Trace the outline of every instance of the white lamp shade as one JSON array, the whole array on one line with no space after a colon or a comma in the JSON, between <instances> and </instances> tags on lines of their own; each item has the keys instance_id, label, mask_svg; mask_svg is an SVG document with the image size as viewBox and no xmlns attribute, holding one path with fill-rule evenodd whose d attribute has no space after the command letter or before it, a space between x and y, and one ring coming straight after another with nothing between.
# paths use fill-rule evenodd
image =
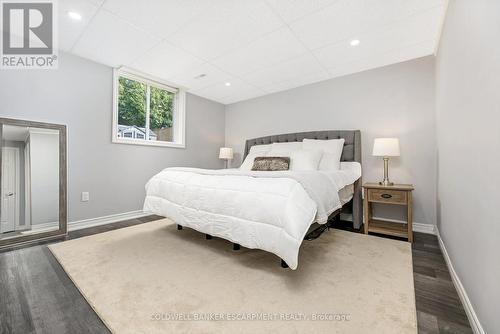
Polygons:
<instances>
[{"instance_id":1,"label":"white lamp shade","mask_svg":"<svg viewBox=\"0 0 500 334\"><path fill-rule=\"evenodd\" d=\"M232 148L222 147L221 149L220 147L219 159L224 159L229 160L233 159L233 150Z\"/></svg>"},{"instance_id":2,"label":"white lamp shade","mask_svg":"<svg viewBox=\"0 0 500 334\"><path fill-rule=\"evenodd\" d=\"M400 156L400 149L399 142L398 138L376 138L374 141L372 156L382 156L386 157L393 156Z\"/></svg>"}]
</instances>

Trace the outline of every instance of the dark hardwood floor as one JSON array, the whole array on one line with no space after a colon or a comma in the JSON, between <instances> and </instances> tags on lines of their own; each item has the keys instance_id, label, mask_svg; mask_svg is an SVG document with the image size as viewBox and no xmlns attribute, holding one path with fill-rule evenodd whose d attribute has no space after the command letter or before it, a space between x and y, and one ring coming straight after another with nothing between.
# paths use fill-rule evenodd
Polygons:
<instances>
[{"instance_id":1,"label":"dark hardwood floor","mask_svg":"<svg viewBox=\"0 0 500 334\"><path fill-rule=\"evenodd\" d=\"M46 245L59 241L41 242L37 245L10 250L0 252L0 334L17 333L21 334L36 333L46 333L50 334L69 333L73 334L84 333L111 333L86 301L49 250ZM70 232L66 240L99 233L148 222L162 218L157 216L149 216L141 218Z\"/></svg>"},{"instance_id":2,"label":"dark hardwood floor","mask_svg":"<svg viewBox=\"0 0 500 334\"><path fill-rule=\"evenodd\" d=\"M421 233L417 233L415 241L412 248L414 279L419 333L473 333L471 328L469 322L451 278L436 236Z\"/></svg>"},{"instance_id":3,"label":"dark hardwood floor","mask_svg":"<svg viewBox=\"0 0 500 334\"><path fill-rule=\"evenodd\" d=\"M109 331L83 297L46 246L51 241L28 247L0 251L0 333L18 333L22 334L33 333L48 333L52 334L65 333L109 333ZM418 326L419 333L472 333L468 320L453 284L435 236L415 232L415 241L413 245L413 264ZM148 222L161 218L157 216L150 216L71 232L67 239L72 239ZM352 231L349 223L340 222L334 227Z\"/></svg>"}]
</instances>

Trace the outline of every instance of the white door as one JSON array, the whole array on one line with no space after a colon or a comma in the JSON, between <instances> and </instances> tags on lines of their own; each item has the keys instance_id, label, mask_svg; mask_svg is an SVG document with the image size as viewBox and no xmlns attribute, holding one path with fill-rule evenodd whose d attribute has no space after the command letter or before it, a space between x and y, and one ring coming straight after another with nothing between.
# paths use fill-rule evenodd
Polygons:
<instances>
[{"instance_id":1,"label":"white door","mask_svg":"<svg viewBox=\"0 0 500 334\"><path fill-rule=\"evenodd\" d=\"M31 179L30 170L30 144L29 137L25 144L24 157L24 168L25 166L24 175L25 186L24 190L25 205L24 229L30 229L31 227L31 184L30 177ZM23 221L19 224L23 225Z\"/></svg>"},{"instance_id":2,"label":"white door","mask_svg":"<svg viewBox=\"0 0 500 334\"><path fill-rule=\"evenodd\" d=\"M0 194L1 198L0 227L0 233L10 232L15 230L18 224L19 214L19 174L19 148L3 147L2 150L2 157L1 190Z\"/></svg>"}]
</instances>

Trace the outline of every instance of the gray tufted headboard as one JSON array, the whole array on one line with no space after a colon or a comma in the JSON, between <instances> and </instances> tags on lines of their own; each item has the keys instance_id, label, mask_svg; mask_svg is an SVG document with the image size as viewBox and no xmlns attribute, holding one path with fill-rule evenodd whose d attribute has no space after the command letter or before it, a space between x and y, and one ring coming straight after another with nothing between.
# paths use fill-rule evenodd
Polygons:
<instances>
[{"instance_id":1,"label":"gray tufted headboard","mask_svg":"<svg viewBox=\"0 0 500 334\"><path fill-rule=\"evenodd\" d=\"M353 161L361 163L361 134L360 130L328 130L324 131L318 131L294 133L266 136L247 140L245 146L244 159L249 152L251 147L255 145L262 145L274 143L289 142L300 142L304 139L319 139L323 140L344 138L345 140L341 161ZM354 194L352 202L352 214L354 227L359 229L362 224L362 199L361 195L362 191L362 183L361 178L354 184Z\"/></svg>"},{"instance_id":2,"label":"gray tufted headboard","mask_svg":"<svg viewBox=\"0 0 500 334\"><path fill-rule=\"evenodd\" d=\"M246 141L244 156L244 159L253 145L262 145L274 143L289 142L300 142L304 139L318 139L323 140L344 138L345 141L341 161L355 161L361 163L361 134L360 130L328 130L324 131L317 131L274 135L251 139Z\"/></svg>"}]
</instances>

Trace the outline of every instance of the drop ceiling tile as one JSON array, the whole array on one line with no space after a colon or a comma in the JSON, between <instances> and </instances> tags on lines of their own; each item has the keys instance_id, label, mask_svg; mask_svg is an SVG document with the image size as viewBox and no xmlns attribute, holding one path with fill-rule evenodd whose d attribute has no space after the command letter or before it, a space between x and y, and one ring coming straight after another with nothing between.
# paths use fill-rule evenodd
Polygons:
<instances>
[{"instance_id":1,"label":"drop ceiling tile","mask_svg":"<svg viewBox=\"0 0 500 334\"><path fill-rule=\"evenodd\" d=\"M226 86L224 81L215 84L210 86L203 89L193 91L193 93L210 99L214 99L220 101L226 101L223 103L227 103L227 101L233 101L247 99L252 97L261 95L266 94L266 92L253 86L248 84L241 80L236 78L231 78L231 86Z\"/></svg>"},{"instance_id":2,"label":"drop ceiling tile","mask_svg":"<svg viewBox=\"0 0 500 334\"><path fill-rule=\"evenodd\" d=\"M335 67L328 69L332 77L337 77L351 74L368 70L402 62L430 55L433 51L435 46L435 39L431 39L401 48L395 49L385 53L374 54L352 61L347 61Z\"/></svg>"},{"instance_id":3,"label":"drop ceiling tile","mask_svg":"<svg viewBox=\"0 0 500 334\"><path fill-rule=\"evenodd\" d=\"M77 41L90 21L96 13L99 8L99 6L86 0L67 0L58 2L58 49L65 51L69 51ZM67 13L70 12L75 12L81 15L82 19L78 21L70 18Z\"/></svg>"},{"instance_id":4,"label":"drop ceiling tile","mask_svg":"<svg viewBox=\"0 0 500 334\"><path fill-rule=\"evenodd\" d=\"M444 0L410 0L406 1L396 0L375 1L367 0L340 0L320 11L319 11L291 23L290 26L298 38L302 40L309 49L315 49L333 43L348 39L352 39L363 33L384 27L400 19L406 18L428 9L441 5Z\"/></svg>"},{"instance_id":5,"label":"drop ceiling tile","mask_svg":"<svg viewBox=\"0 0 500 334\"><path fill-rule=\"evenodd\" d=\"M247 100L268 94L269 92L258 91L255 91L251 92L245 92L237 93L237 94L226 97L220 99L221 103L226 104L226 105L242 101Z\"/></svg>"},{"instance_id":6,"label":"drop ceiling tile","mask_svg":"<svg viewBox=\"0 0 500 334\"><path fill-rule=\"evenodd\" d=\"M398 49L393 51L390 56L386 57L385 62L382 66L386 66L388 65L423 57L433 54L435 50L435 39L431 39L424 41Z\"/></svg>"},{"instance_id":7,"label":"drop ceiling tile","mask_svg":"<svg viewBox=\"0 0 500 334\"><path fill-rule=\"evenodd\" d=\"M107 0L102 7L106 9L120 17L149 32L162 37L166 37L176 31L186 23L202 13L210 5L210 1L200 0L144 0L140 1L134 0Z\"/></svg>"},{"instance_id":8,"label":"drop ceiling tile","mask_svg":"<svg viewBox=\"0 0 500 334\"><path fill-rule=\"evenodd\" d=\"M72 52L80 56L114 67L130 63L139 56L147 51L160 42L159 39L149 36L143 31L127 23L113 14L101 9L90 23L80 39L73 48Z\"/></svg>"},{"instance_id":9,"label":"drop ceiling tile","mask_svg":"<svg viewBox=\"0 0 500 334\"><path fill-rule=\"evenodd\" d=\"M342 64L348 61L352 61L366 57L370 55L384 54L390 51L395 50L427 40L431 38L438 38L440 26L440 22L439 18L443 15L444 6L440 6L417 14L405 20L400 20L386 27L382 30L377 30L359 35L360 44L354 47L350 45L349 40L344 40L313 51L317 59L326 67L331 68Z\"/></svg>"},{"instance_id":10,"label":"drop ceiling tile","mask_svg":"<svg viewBox=\"0 0 500 334\"><path fill-rule=\"evenodd\" d=\"M95 5L100 6L104 3L105 0L84 0L87 1ZM61 0L60 2L67 1L65 0Z\"/></svg>"},{"instance_id":11,"label":"drop ceiling tile","mask_svg":"<svg viewBox=\"0 0 500 334\"><path fill-rule=\"evenodd\" d=\"M298 77L308 75L315 73L326 72L319 63L312 55L308 53L293 59L289 60L268 68L247 74L241 77L243 80L257 87L267 87L275 83L281 83L288 80L293 80Z\"/></svg>"},{"instance_id":12,"label":"drop ceiling tile","mask_svg":"<svg viewBox=\"0 0 500 334\"><path fill-rule=\"evenodd\" d=\"M286 22L290 22L294 20L319 10L339 0L266 0L272 7Z\"/></svg>"},{"instance_id":13,"label":"drop ceiling tile","mask_svg":"<svg viewBox=\"0 0 500 334\"><path fill-rule=\"evenodd\" d=\"M239 0L145 0L140 2L132 0L61 0L59 4L60 47L73 53L110 66L126 65L145 73L188 88L192 92L226 104L331 78L431 54L439 40L439 30L444 18L445 0ZM73 10L83 15L82 21L69 21L67 10ZM353 49L348 42L355 38L361 40L361 44ZM229 87L222 85L228 81L233 84ZM201 73L207 76L196 79Z\"/></svg>"},{"instance_id":14,"label":"drop ceiling tile","mask_svg":"<svg viewBox=\"0 0 500 334\"><path fill-rule=\"evenodd\" d=\"M316 57L324 66L329 68L334 67L349 61L353 61L367 56L366 52L377 48L378 38L371 35L367 35L365 36L360 36L361 42L357 47L350 47L349 41L345 41L312 51Z\"/></svg>"},{"instance_id":15,"label":"drop ceiling tile","mask_svg":"<svg viewBox=\"0 0 500 334\"><path fill-rule=\"evenodd\" d=\"M191 21L177 32L168 38L173 44L185 50L198 57L209 60L242 46L254 40L263 35L279 28L283 23L281 20L263 0L244 1L224 0L218 0L213 7L206 9L202 15Z\"/></svg>"},{"instance_id":16,"label":"drop ceiling tile","mask_svg":"<svg viewBox=\"0 0 500 334\"><path fill-rule=\"evenodd\" d=\"M212 61L212 63L235 75L241 75L268 67L288 59L293 58L305 53L309 52L297 39L291 32L287 26L278 30L268 34L257 40L251 43Z\"/></svg>"},{"instance_id":17,"label":"drop ceiling tile","mask_svg":"<svg viewBox=\"0 0 500 334\"><path fill-rule=\"evenodd\" d=\"M191 90L199 90L204 88L215 84L219 82L226 82L232 79L233 77L227 73L223 71L208 63L203 63L203 64L189 68L184 71L178 75L173 76L167 79L172 82L188 88ZM197 77L203 74L206 75L202 77Z\"/></svg>"},{"instance_id":18,"label":"drop ceiling tile","mask_svg":"<svg viewBox=\"0 0 500 334\"><path fill-rule=\"evenodd\" d=\"M204 62L198 58L191 55L164 41L156 46L134 61L130 66L130 67L145 73L153 74L159 78L168 79L189 71L193 68L201 66Z\"/></svg>"},{"instance_id":19,"label":"drop ceiling tile","mask_svg":"<svg viewBox=\"0 0 500 334\"><path fill-rule=\"evenodd\" d=\"M281 82L276 82L268 86L260 87L269 93L272 93L287 90L306 85L330 79L330 75L325 71L320 71L298 76Z\"/></svg>"}]
</instances>

